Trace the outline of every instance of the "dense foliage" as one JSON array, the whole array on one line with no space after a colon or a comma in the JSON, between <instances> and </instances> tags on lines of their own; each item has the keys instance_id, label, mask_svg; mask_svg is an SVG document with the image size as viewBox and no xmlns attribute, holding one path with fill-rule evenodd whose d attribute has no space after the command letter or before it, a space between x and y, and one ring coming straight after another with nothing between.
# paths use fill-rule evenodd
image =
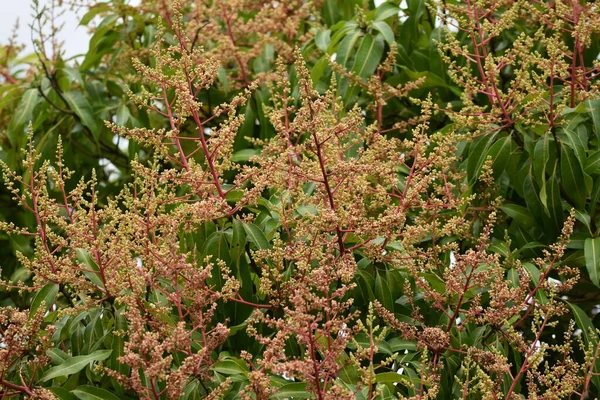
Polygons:
<instances>
[{"instance_id":1,"label":"dense foliage","mask_svg":"<svg viewBox=\"0 0 600 400\"><path fill-rule=\"evenodd\" d=\"M378 2L358 0L270 0L142 1L136 7L116 0L94 4L74 4L92 34L87 54L65 61L57 39L62 3L44 7L34 2L35 54L24 56L14 40L0 47L0 139L5 185L1 191L0 390L2 398L81 399L397 399L522 399L594 398L600 395L600 345L598 341L600 285L600 1L416 0Z\"/></svg>"}]
</instances>

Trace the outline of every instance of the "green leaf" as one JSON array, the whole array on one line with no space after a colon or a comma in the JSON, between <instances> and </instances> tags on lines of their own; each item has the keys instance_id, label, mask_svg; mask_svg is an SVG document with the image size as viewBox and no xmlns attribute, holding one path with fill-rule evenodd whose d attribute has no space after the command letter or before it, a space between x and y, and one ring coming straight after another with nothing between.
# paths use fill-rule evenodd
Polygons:
<instances>
[{"instance_id":1,"label":"green leaf","mask_svg":"<svg viewBox=\"0 0 600 400\"><path fill-rule=\"evenodd\" d=\"M237 374L248 375L248 369L243 363L243 361L238 362L231 360L223 360L214 364L212 369L217 372L226 375L233 375Z\"/></svg>"},{"instance_id":2,"label":"green leaf","mask_svg":"<svg viewBox=\"0 0 600 400\"><path fill-rule=\"evenodd\" d=\"M78 399L85 400L120 400L120 398L114 394L104 389L93 386L87 385L77 387L77 389L71 391Z\"/></svg>"},{"instance_id":3,"label":"green leaf","mask_svg":"<svg viewBox=\"0 0 600 400\"><path fill-rule=\"evenodd\" d=\"M493 161L492 168L494 172L494 177L498 178L502 174L506 168L512 148L512 136L506 136L495 143L491 146L489 150L487 155L492 158Z\"/></svg>"},{"instance_id":4,"label":"green leaf","mask_svg":"<svg viewBox=\"0 0 600 400\"><path fill-rule=\"evenodd\" d=\"M77 356L69 358L59 365L51 368L41 377L41 382L45 382L54 378L62 376L68 376L76 373L80 371L90 364L91 362L104 360L111 356L112 350L99 350L87 355Z\"/></svg>"},{"instance_id":5,"label":"green leaf","mask_svg":"<svg viewBox=\"0 0 600 400\"><path fill-rule=\"evenodd\" d=\"M393 32L389 25L386 22L382 21L375 21L372 25L373 29L374 29L381 33L381 34L385 40L389 45L392 45L395 41L395 37Z\"/></svg>"},{"instance_id":6,"label":"green leaf","mask_svg":"<svg viewBox=\"0 0 600 400\"><path fill-rule=\"evenodd\" d=\"M584 339L586 345L590 345L595 348L599 345L598 340L597 334L595 332L595 328L592 321L588 315L580 308L576 305L568 302L567 303L573 314L577 327L582 330ZM596 359L595 365L593 371L596 375L600 370L600 359ZM600 380L598 376L594 376L592 380L597 389L600 389Z\"/></svg>"},{"instance_id":7,"label":"green leaf","mask_svg":"<svg viewBox=\"0 0 600 400\"><path fill-rule=\"evenodd\" d=\"M467 175L469 183L473 184L478 177L479 172L485 161L488 155L489 150L493 144L496 134L487 134L472 141L472 142L469 148L469 152L467 162Z\"/></svg>"},{"instance_id":8,"label":"green leaf","mask_svg":"<svg viewBox=\"0 0 600 400\"><path fill-rule=\"evenodd\" d=\"M233 219L232 232L231 248L230 253L233 260L237 261L244 252L246 241L246 236L244 228L243 223L236 219Z\"/></svg>"},{"instance_id":9,"label":"green leaf","mask_svg":"<svg viewBox=\"0 0 600 400\"><path fill-rule=\"evenodd\" d=\"M394 301L390 289L386 280L382 278L381 274L377 273L375 281L375 297L384 307L390 311L394 311Z\"/></svg>"},{"instance_id":10,"label":"green leaf","mask_svg":"<svg viewBox=\"0 0 600 400\"><path fill-rule=\"evenodd\" d=\"M37 89L27 89L23 95L10 121L8 128L8 137L12 146L22 146L25 142L25 131L26 125L33 119L33 111L39 99L39 93Z\"/></svg>"},{"instance_id":11,"label":"green leaf","mask_svg":"<svg viewBox=\"0 0 600 400\"><path fill-rule=\"evenodd\" d=\"M78 117L83 125L90 129L94 137L98 138L99 132L98 125L96 122L96 118L93 111L91 106L86 98L79 92L71 92L73 91L63 93L63 96L67 102L70 108Z\"/></svg>"},{"instance_id":12,"label":"green leaf","mask_svg":"<svg viewBox=\"0 0 600 400\"><path fill-rule=\"evenodd\" d=\"M327 29L328 30L319 30L315 36L315 43L318 49L322 50L320 51L326 52L328 48L331 41L331 30Z\"/></svg>"},{"instance_id":13,"label":"green leaf","mask_svg":"<svg viewBox=\"0 0 600 400\"><path fill-rule=\"evenodd\" d=\"M585 163L585 165L584 172L590 175L594 175L600 173L600 150L598 150L591 154L587 159Z\"/></svg>"},{"instance_id":14,"label":"green leaf","mask_svg":"<svg viewBox=\"0 0 600 400\"><path fill-rule=\"evenodd\" d=\"M586 157L587 145L588 140L586 131L584 125L581 124L577 126L576 125L575 130L568 129L566 128L561 130L558 134L559 139L562 144L566 145L574 151L577 158L583 163ZM580 130L583 129L583 132Z\"/></svg>"},{"instance_id":15,"label":"green leaf","mask_svg":"<svg viewBox=\"0 0 600 400\"><path fill-rule=\"evenodd\" d=\"M43 304L45 304L45 309L48 310L54 302L59 290L59 285L54 283L49 283L44 286L40 291L36 293L35 297L33 298L29 313L29 318L32 318L38 311Z\"/></svg>"},{"instance_id":16,"label":"green leaf","mask_svg":"<svg viewBox=\"0 0 600 400\"><path fill-rule=\"evenodd\" d=\"M551 134L547 133L542 136L542 138L536 142L532 161L534 176L539 184L543 186L545 184L546 180L546 173L548 165L550 158L550 140ZM542 203L546 208L546 200L541 196L544 196L544 189L542 186L542 190L540 191L540 195Z\"/></svg>"},{"instance_id":17,"label":"green leaf","mask_svg":"<svg viewBox=\"0 0 600 400\"><path fill-rule=\"evenodd\" d=\"M600 271L600 237L596 238L588 238L585 240L584 249L586 267L591 280L596 286L600 286L600 281L599 277Z\"/></svg>"},{"instance_id":18,"label":"green leaf","mask_svg":"<svg viewBox=\"0 0 600 400\"><path fill-rule=\"evenodd\" d=\"M221 231L217 231L208 237L204 247L203 258L204 259L208 256L212 256L210 261L214 264L211 277L208 280L210 284L215 285L218 289L222 288L224 283L221 270L216 262L218 260L222 260L226 265L230 266L231 264L230 251L225 233Z\"/></svg>"},{"instance_id":19,"label":"green leaf","mask_svg":"<svg viewBox=\"0 0 600 400\"><path fill-rule=\"evenodd\" d=\"M283 385L276 393L271 396L271 398L276 399L302 399L313 398L313 396L306 388L307 384L300 382L295 382Z\"/></svg>"},{"instance_id":20,"label":"green leaf","mask_svg":"<svg viewBox=\"0 0 600 400\"><path fill-rule=\"evenodd\" d=\"M348 32L337 48L336 62L344 67L348 67L348 63L350 55L354 53L354 47L356 42L363 33L358 29Z\"/></svg>"},{"instance_id":21,"label":"green leaf","mask_svg":"<svg viewBox=\"0 0 600 400\"><path fill-rule=\"evenodd\" d=\"M375 37L367 33L363 38L360 45L351 71L358 75L360 77L364 79L372 75L375 71L380 62L384 47L383 41L379 36Z\"/></svg>"},{"instance_id":22,"label":"green leaf","mask_svg":"<svg viewBox=\"0 0 600 400\"><path fill-rule=\"evenodd\" d=\"M50 387L46 389L48 390L56 397L60 400L77 400L77 397L73 394L64 388L62 387Z\"/></svg>"},{"instance_id":23,"label":"green leaf","mask_svg":"<svg viewBox=\"0 0 600 400\"><path fill-rule=\"evenodd\" d=\"M506 204L499 207L504 212L519 224L525 227L530 227L535 225L534 219L527 208L520 206L516 204Z\"/></svg>"},{"instance_id":24,"label":"green leaf","mask_svg":"<svg viewBox=\"0 0 600 400\"><path fill-rule=\"evenodd\" d=\"M599 141L600 139L600 100L587 100L583 102L585 104L591 119L593 123L593 129Z\"/></svg>"},{"instance_id":25,"label":"green leaf","mask_svg":"<svg viewBox=\"0 0 600 400\"><path fill-rule=\"evenodd\" d=\"M85 269L82 273L93 283L98 287L104 289L104 285L100 277L99 272L100 270L98 266L94 261L89 253L86 249L79 248L75 250L77 259L82 265Z\"/></svg>"},{"instance_id":26,"label":"green leaf","mask_svg":"<svg viewBox=\"0 0 600 400\"><path fill-rule=\"evenodd\" d=\"M270 249L270 245L263 231L257 226L253 224L249 223L244 223L243 226L246 232L249 241L255 245L257 249L262 250Z\"/></svg>"},{"instance_id":27,"label":"green leaf","mask_svg":"<svg viewBox=\"0 0 600 400\"><path fill-rule=\"evenodd\" d=\"M375 12L375 21L382 21L388 18L393 16L397 16L400 11L400 8L393 4L389 2L381 3L377 8Z\"/></svg>"},{"instance_id":28,"label":"green leaf","mask_svg":"<svg viewBox=\"0 0 600 400\"><path fill-rule=\"evenodd\" d=\"M232 154L231 159L232 162L248 162L251 157L261 154L259 153L261 152L255 149L242 149Z\"/></svg>"},{"instance_id":29,"label":"green leaf","mask_svg":"<svg viewBox=\"0 0 600 400\"><path fill-rule=\"evenodd\" d=\"M70 355L61 350L56 348L52 348L52 349L47 350L46 354L50 357L52 361L50 362L55 365L60 364L70 357Z\"/></svg>"},{"instance_id":30,"label":"green leaf","mask_svg":"<svg viewBox=\"0 0 600 400\"><path fill-rule=\"evenodd\" d=\"M561 174L563 186L566 192L571 198L578 209L583 210L585 206L587 193L583 170L581 165L574 152L565 146L561 146Z\"/></svg>"},{"instance_id":31,"label":"green leaf","mask_svg":"<svg viewBox=\"0 0 600 400\"><path fill-rule=\"evenodd\" d=\"M90 9L81 19L79 25L84 25L82 26L88 25L91 20L99 14L103 12L110 11L112 8L107 4L103 3L99 3L90 8Z\"/></svg>"},{"instance_id":32,"label":"green leaf","mask_svg":"<svg viewBox=\"0 0 600 400\"><path fill-rule=\"evenodd\" d=\"M402 375L395 372L385 372L377 374L375 378L377 383L400 383L406 386L411 385L410 380L407 376Z\"/></svg>"}]
</instances>

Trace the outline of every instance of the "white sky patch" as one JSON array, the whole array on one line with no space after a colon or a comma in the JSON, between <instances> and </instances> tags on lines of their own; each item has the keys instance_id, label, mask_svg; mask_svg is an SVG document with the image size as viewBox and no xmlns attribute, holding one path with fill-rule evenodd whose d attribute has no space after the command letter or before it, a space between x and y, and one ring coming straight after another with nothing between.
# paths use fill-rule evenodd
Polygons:
<instances>
[{"instance_id":1,"label":"white sky patch","mask_svg":"<svg viewBox=\"0 0 600 400\"><path fill-rule=\"evenodd\" d=\"M109 160L105 158L102 158L98 161L100 166L102 166L105 173L108 177L108 181L110 182L114 182L118 180L121 174L120 170Z\"/></svg>"},{"instance_id":2,"label":"white sky patch","mask_svg":"<svg viewBox=\"0 0 600 400\"><path fill-rule=\"evenodd\" d=\"M129 148L129 139L116 135L115 135L112 140L113 144L117 145L119 149L123 152L127 152Z\"/></svg>"},{"instance_id":3,"label":"white sky patch","mask_svg":"<svg viewBox=\"0 0 600 400\"><path fill-rule=\"evenodd\" d=\"M406 0L402 0L400 3L399 8L400 6L401 10L398 14L399 21L401 22L405 22L408 18L409 16L402 10L408 9L408 5Z\"/></svg>"},{"instance_id":4,"label":"white sky patch","mask_svg":"<svg viewBox=\"0 0 600 400\"><path fill-rule=\"evenodd\" d=\"M547 280L549 284L554 286L556 287L560 287L562 284L563 283L559 280L549 277L548 276Z\"/></svg>"},{"instance_id":5,"label":"white sky patch","mask_svg":"<svg viewBox=\"0 0 600 400\"><path fill-rule=\"evenodd\" d=\"M454 268L454 267L456 263L456 257L453 251L451 251L450 254L450 262L449 267L450 269Z\"/></svg>"},{"instance_id":6,"label":"white sky patch","mask_svg":"<svg viewBox=\"0 0 600 400\"><path fill-rule=\"evenodd\" d=\"M446 27L447 27L449 31L454 33L458 32L458 21L454 18L451 17L446 14L446 23L447 21ZM437 13L435 21L435 25L438 27L440 26L444 26L444 23L440 15L442 12L441 7L437 7Z\"/></svg>"}]
</instances>

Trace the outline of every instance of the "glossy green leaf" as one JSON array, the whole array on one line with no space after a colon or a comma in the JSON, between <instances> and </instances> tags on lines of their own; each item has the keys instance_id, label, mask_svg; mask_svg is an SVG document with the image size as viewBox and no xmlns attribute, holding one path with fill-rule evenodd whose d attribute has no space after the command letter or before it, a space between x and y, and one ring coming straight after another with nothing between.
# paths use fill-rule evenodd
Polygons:
<instances>
[{"instance_id":1,"label":"glossy green leaf","mask_svg":"<svg viewBox=\"0 0 600 400\"><path fill-rule=\"evenodd\" d=\"M515 204L505 204L499 207L504 212L519 224L523 225L523 226L527 227L534 226L535 222L528 209L519 205Z\"/></svg>"},{"instance_id":2,"label":"glossy green leaf","mask_svg":"<svg viewBox=\"0 0 600 400\"><path fill-rule=\"evenodd\" d=\"M249 223L244 223L243 226L246 232L247 237L250 242L255 245L257 249L262 250L270 249L270 245L263 231L257 226L253 224Z\"/></svg>"},{"instance_id":3,"label":"glossy green leaf","mask_svg":"<svg viewBox=\"0 0 600 400\"><path fill-rule=\"evenodd\" d=\"M383 278L381 274L377 273L375 281L375 297L387 310L394 311L394 300L387 281Z\"/></svg>"},{"instance_id":4,"label":"glossy green leaf","mask_svg":"<svg viewBox=\"0 0 600 400\"><path fill-rule=\"evenodd\" d=\"M585 240L584 249L586 267L591 280L596 286L600 286L600 238L588 238Z\"/></svg>"},{"instance_id":5,"label":"glossy green leaf","mask_svg":"<svg viewBox=\"0 0 600 400\"><path fill-rule=\"evenodd\" d=\"M388 44L388 45L392 45L395 41L394 33L390 27L386 22L382 21L375 21L372 25L373 29L377 31L382 35L384 39Z\"/></svg>"},{"instance_id":6,"label":"glossy green leaf","mask_svg":"<svg viewBox=\"0 0 600 400\"><path fill-rule=\"evenodd\" d=\"M585 164L584 171L586 174L593 175L600 174L600 150L598 150L594 152L586 159Z\"/></svg>"},{"instance_id":7,"label":"glossy green leaf","mask_svg":"<svg viewBox=\"0 0 600 400\"><path fill-rule=\"evenodd\" d=\"M48 283L38 291L32 301L29 313L29 318L35 316L38 311L43 304L45 305L45 310L47 310L51 307L54 302L59 290L59 285L54 283Z\"/></svg>"},{"instance_id":8,"label":"glossy green leaf","mask_svg":"<svg viewBox=\"0 0 600 400\"><path fill-rule=\"evenodd\" d=\"M571 198L577 209L584 209L586 201L586 184L584 178L584 173L581 165L574 152L570 149L562 145L561 150L561 174L563 186L566 192Z\"/></svg>"},{"instance_id":9,"label":"glossy green leaf","mask_svg":"<svg viewBox=\"0 0 600 400\"><path fill-rule=\"evenodd\" d=\"M78 399L74 394L62 387L50 387L46 389L48 390L56 397L60 400L76 400Z\"/></svg>"},{"instance_id":10,"label":"glossy green leaf","mask_svg":"<svg viewBox=\"0 0 600 400\"><path fill-rule=\"evenodd\" d=\"M504 171L509 160L510 155L512 150L512 136L506 136L495 143L490 147L487 155L492 158L493 161L492 168L494 172L494 177L499 177Z\"/></svg>"},{"instance_id":11,"label":"glossy green leaf","mask_svg":"<svg viewBox=\"0 0 600 400\"><path fill-rule=\"evenodd\" d=\"M354 54L354 47L357 41L362 34L360 30L356 29L347 33L343 40L341 41L337 50L336 62L343 66L348 67L348 63L351 55Z\"/></svg>"},{"instance_id":12,"label":"glossy green leaf","mask_svg":"<svg viewBox=\"0 0 600 400\"><path fill-rule=\"evenodd\" d=\"M95 361L102 361L110 357L112 350L98 350L89 355L75 356L66 360L61 364L51 368L39 379L44 382L60 376L68 376L77 373Z\"/></svg>"},{"instance_id":13,"label":"glossy green leaf","mask_svg":"<svg viewBox=\"0 0 600 400\"><path fill-rule=\"evenodd\" d=\"M368 77L374 73L381 59L382 53L383 55L384 45L383 40L378 36L375 37L367 33L363 38L360 45L351 71L360 77L364 79Z\"/></svg>"},{"instance_id":14,"label":"glossy green leaf","mask_svg":"<svg viewBox=\"0 0 600 400\"><path fill-rule=\"evenodd\" d=\"M411 385L410 380L407 376L400 374L396 372L385 372L376 374L375 379L377 383L399 383L407 386Z\"/></svg>"},{"instance_id":15,"label":"glossy green leaf","mask_svg":"<svg viewBox=\"0 0 600 400\"><path fill-rule=\"evenodd\" d=\"M234 218L233 222L232 227L231 254L231 258L236 262L243 253L244 253L245 249L246 239L246 235L244 227L244 223Z\"/></svg>"},{"instance_id":16,"label":"glossy green leaf","mask_svg":"<svg viewBox=\"0 0 600 400\"><path fill-rule=\"evenodd\" d=\"M304 399L313 398L313 396L306 388L307 384L300 382L296 382L283 385L280 389L271 396L272 399Z\"/></svg>"},{"instance_id":17,"label":"glossy green leaf","mask_svg":"<svg viewBox=\"0 0 600 400\"><path fill-rule=\"evenodd\" d=\"M400 8L390 2L384 2L378 6L375 12L375 21L381 21L393 16L397 16L400 11Z\"/></svg>"},{"instance_id":18,"label":"glossy green leaf","mask_svg":"<svg viewBox=\"0 0 600 400\"><path fill-rule=\"evenodd\" d=\"M70 391L79 399L82 400L120 400L120 398L114 394L104 389L97 387L88 385L78 386L75 390Z\"/></svg>"},{"instance_id":19,"label":"glossy green leaf","mask_svg":"<svg viewBox=\"0 0 600 400\"><path fill-rule=\"evenodd\" d=\"M471 142L467 161L467 174L470 185L478 178L480 170L484 163L488 155L489 150L494 142L497 134L487 134L476 139Z\"/></svg>"},{"instance_id":20,"label":"glossy green leaf","mask_svg":"<svg viewBox=\"0 0 600 400\"><path fill-rule=\"evenodd\" d=\"M28 124L33 118L33 112L40 96L38 90L33 88L25 91L17 107L13 116L10 121L8 128L8 137L12 146L22 146L25 142L26 133L25 130Z\"/></svg>"},{"instance_id":21,"label":"glossy green leaf","mask_svg":"<svg viewBox=\"0 0 600 400\"><path fill-rule=\"evenodd\" d=\"M99 133L98 126L94 113L91 106L86 98L79 92L67 92L62 94L68 104L70 109L76 114L83 125L90 129L90 130L95 137L98 137Z\"/></svg>"},{"instance_id":22,"label":"glossy green leaf","mask_svg":"<svg viewBox=\"0 0 600 400\"><path fill-rule=\"evenodd\" d=\"M78 248L76 251L76 256L78 261L82 264L83 268L82 273L93 283L98 287L104 289L104 285L100 276L100 270L98 266L94 261L89 253L87 249Z\"/></svg>"},{"instance_id":23,"label":"glossy green leaf","mask_svg":"<svg viewBox=\"0 0 600 400\"><path fill-rule=\"evenodd\" d=\"M248 369L242 361L237 362L232 360L223 360L213 364L215 365L211 368L215 371L225 375L233 375L237 374L248 375Z\"/></svg>"}]
</instances>

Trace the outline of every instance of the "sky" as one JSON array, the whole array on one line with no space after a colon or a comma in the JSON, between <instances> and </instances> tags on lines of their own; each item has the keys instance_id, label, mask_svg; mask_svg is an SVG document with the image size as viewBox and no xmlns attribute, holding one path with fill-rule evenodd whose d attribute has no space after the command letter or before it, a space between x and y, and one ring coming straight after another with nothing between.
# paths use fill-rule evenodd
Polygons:
<instances>
[{"instance_id":1,"label":"sky","mask_svg":"<svg viewBox=\"0 0 600 400\"><path fill-rule=\"evenodd\" d=\"M18 41L22 44L26 45L23 55L33 52L33 47L31 43L31 32L28 25L33 21L32 17L31 0L0 0L0 44L6 44L12 32L15 22L19 20L19 28L17 32ZM61 21L65 24L59 36L64 43L65 57L66 58L87 52L89 39L89 35L85 26L78 27L79 18L72 12L68 11L62 16ZM40 5L49 3L49 0L39 0ZM80 15L85 11L81 10Z\"/></svg>"}]
</instances>

